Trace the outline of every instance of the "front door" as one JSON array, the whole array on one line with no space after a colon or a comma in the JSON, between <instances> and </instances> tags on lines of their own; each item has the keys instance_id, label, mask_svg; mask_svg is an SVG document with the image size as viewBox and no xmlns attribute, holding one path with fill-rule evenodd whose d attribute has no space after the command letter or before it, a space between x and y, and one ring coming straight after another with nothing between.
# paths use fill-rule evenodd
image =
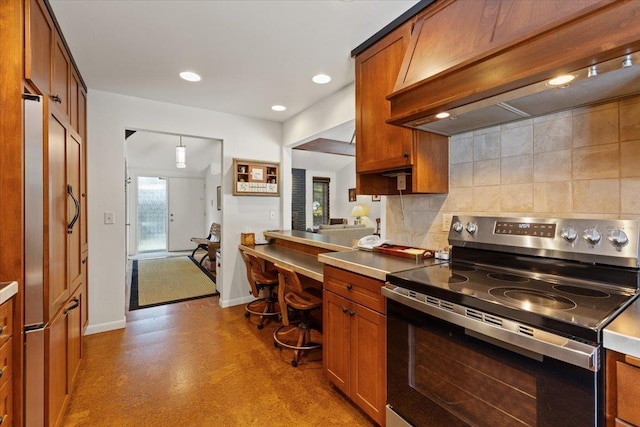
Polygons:
<instances>
[{"instance_id":1,"label":"front door","mask_svg":"<svg viewBox=\"0 0 640 427\"><path fill-rule=\"evenodd\" d=\"M205 201L204 180L199 178L168 178L168 197L169 201L168 206L169 217L168 222L168 251L192 250L196 245L189 240L193 237L207 237L203 234L206 229L205 224Z\"/></svg>"}]
</instances>

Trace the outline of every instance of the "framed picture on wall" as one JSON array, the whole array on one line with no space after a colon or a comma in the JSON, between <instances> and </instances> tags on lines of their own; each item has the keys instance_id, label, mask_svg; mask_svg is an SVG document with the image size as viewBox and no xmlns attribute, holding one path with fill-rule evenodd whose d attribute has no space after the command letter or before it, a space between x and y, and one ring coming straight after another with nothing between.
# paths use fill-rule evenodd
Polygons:
<instances>
[{"instance_id":1,"label":"framed picture on wall","mask_svg":"<svg viewBox=\"0 0 640 427\"><path fill-rule=\"evenodd\" d=\"M349 189L348 190L348 198L349 202L353 202L356 201L356 188L351 188Z\"/></svg>"},{"instance_id":2,"label":"framed picture on wall","mask_svg":"<svg viewBox=\"0 0 640 427\"><path fill-rule=\"evenodd\" d=\"M377 202L381 201L381 196L379 195L372 195L372 200L373 202Z\"/></svg>"},{"instance_id":3,"label":"framed picture on wall","mask_svg":"<svg viewBox=\"0 0 640 427\"><path fill-rule=\"evenodd\" d=\"M222 206L221 205L221 186L217 186L217 210L221 210Z\"/></svg>"}]
</instances>

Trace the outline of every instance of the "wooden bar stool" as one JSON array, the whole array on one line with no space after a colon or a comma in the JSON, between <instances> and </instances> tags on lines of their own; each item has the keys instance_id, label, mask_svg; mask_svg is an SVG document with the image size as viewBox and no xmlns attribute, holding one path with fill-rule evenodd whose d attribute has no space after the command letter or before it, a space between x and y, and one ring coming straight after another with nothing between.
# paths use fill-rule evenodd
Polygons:
<instances>
[{"instance_id":1,"label":"wooden bar stool","mask_svg":"<svg viewBox=\"0 0 640 427\"><path fill-rule=\"evenodd\" d=\"M309 313L322 307L322 290L311 287L303 288L296 272L289 268L281 265L275 264L279 274L278 299L281 309L283 327L279 327L274 333L274 346L294 349L294 357L291 363L293 367L297 367L303 357L307 355L310 350L321 348L322 344L312 341L311 332L315 331L321 336L321 332L317 329L313 329L309 320ZM300 315L300 320L294 324L289 319L289 309Z\"/></svg>"},{"instance_id":2,"label":"wooden bar stool","mask_svg":"<svg viewBox=\"0 0 640 427\"><path fill-rule=\"evenodd\" d=\"M279 316L281 312L277 297L276 290L278 283L277 271L265 271L263 264L256 256L243 251L242 254L246 268L247 278L251 287L252 295L258 299L247 304L245 308L245 317L249 318L252 314L259 317L258 329L262 329L266 321L270 320L275 316ZM259 298L261 290L266 290L267 294L265 298Z\"/></svg>"}]
</instances>

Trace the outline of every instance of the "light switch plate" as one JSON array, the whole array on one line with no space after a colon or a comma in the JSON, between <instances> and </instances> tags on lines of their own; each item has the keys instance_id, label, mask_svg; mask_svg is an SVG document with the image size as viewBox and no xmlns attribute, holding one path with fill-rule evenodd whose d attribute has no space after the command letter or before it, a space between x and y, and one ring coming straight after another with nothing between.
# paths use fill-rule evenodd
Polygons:
<instances>
[{"instance_id":1,"label":"light switch plate","mask_svg":"<svg viewBox=\"0 0 640 427\"><path fill-rule=\"evenodd\" d=\"M443 232L447 232L449 231L451 227L452 219L453 215L451 214L443 214L442 229Z\"/></svg>"},{"instance_id":2,"label":"light switch plate","mask_svg":"<svg viewBox=\"0 0 640 427\"><path fill-rule=\"evenodd\" d=\"M108 212L104 212L104 224L113 224L115 223L114 216L115 215L114 212L110 211L106 211Z\"/></svg>"}]
</instances>

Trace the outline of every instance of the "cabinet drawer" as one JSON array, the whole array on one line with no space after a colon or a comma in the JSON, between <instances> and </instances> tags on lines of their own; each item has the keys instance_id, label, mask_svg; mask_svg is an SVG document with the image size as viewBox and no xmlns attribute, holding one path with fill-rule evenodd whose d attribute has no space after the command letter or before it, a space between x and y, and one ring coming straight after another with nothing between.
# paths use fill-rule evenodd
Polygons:
<instances>
[{"instance_id":1,"label":"cabinet drawer","mask_svg":"<svg viewBox=\"0 0 640 427\"><path fill-rule=\"evenodd\" d=\"M635 367L619 361L616 365L616 377L618 386L617 395L617 414L618 418L635 425L640 425L640 412L638 409L637 396L640 395L640 368Z\"/></svg>"},{"instance_id":2,"label":"cabinet drawer","mask_svg":"<svg viewBox=\"0 0 640 427\"><path fill-rule=\"evenodd\" d=\"M12 373L12 340L9 340L0 347L0 387L11 377Z\"/></svg>"},{"instance_id":3,"label":"cabinet drawer","mask_svg":"<svg viewBox=\"0 0 640 427\"><path fill-rule=\"evenodd\" d=\"M0 387L0 426L11 426L13 421L12 412L13 403L12 400L12 381L10 377L9 380L5 384Z\"/></svg>"},{"instance_id":4,"label":"cabinet drawer","mask_svg":"<svg viewBox=\"0 0 640 427\"><path fill-rule=\"evenodd\" d=\"M13 299L9 299L9 300L0 306L0 345L6 341L11 337L12 333L12 322L13 312L12 308L13 303Z\"/></svg>"},{"instance_id":5,"label":"cabinet drawer","mask_svg":"<svg viewBox=\"0 0 640 427\"><path fill-rule=\"evenodd\" d=\"M385 312L385 300L381 293L381 288L384 282L330 266L324 266L324 287L325 289L378 312L384 314Z\"/></svg>"}]
</instances>

